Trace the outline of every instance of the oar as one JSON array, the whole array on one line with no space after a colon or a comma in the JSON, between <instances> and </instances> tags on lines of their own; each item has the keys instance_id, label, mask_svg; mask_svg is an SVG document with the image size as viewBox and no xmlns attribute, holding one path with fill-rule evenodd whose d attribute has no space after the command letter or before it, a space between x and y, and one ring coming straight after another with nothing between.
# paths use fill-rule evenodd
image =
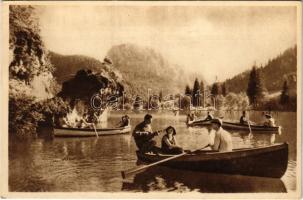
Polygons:
<instances>
[{"instance_id":1,"label":"oar","mask_svg":"<svg viewBox=\"0 0 303 200\"><path fill-rule=\"evenodd\" d=\"M98 134L94 123L92 123L96 136L97 138L98 136Z\"/></svg>"},{"instance_id":2,"label":"oar","mask_svg":"<svg viewBox=\"0 0 303 200\"><path fill-rule=\"evenodd\" d=\"M189 154L185 152L171 157L169 157L167 158L153 163L148 165L141 166L135 167L131 169L129 169L125 171L121 171L122 178L125 179L127 175L133 174L142 170L146 169L150 167L155 166L162 163L178 158L183 156L187 154ZM206 145L206 146L193 152L189 152L192 153L194 153L195 152L203 149L209 146L209 144Z\"/></svg>"},{"instance_id":3,"label":"oar","mask_svg":"<svg viewBox=\"0 0 303 200\"><path fill-rule=\"evenodd\" d=\"M249 136L248 136L250 139L252 139L252 130L251 130L250 121L248 116L248 121L247 122L248 122L249 131L250 133L249 133ZM249 116L249 115L248 115Z\"/></svg>"}]
</instances>

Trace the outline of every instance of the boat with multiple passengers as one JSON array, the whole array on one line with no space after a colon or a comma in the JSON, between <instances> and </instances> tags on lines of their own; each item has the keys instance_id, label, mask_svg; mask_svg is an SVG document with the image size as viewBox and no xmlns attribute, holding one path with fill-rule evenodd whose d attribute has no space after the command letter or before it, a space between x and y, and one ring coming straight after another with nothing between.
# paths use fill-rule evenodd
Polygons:
<instances>
[{"instance_id":1,"label":"boat with multiple passengers","mask_svg":"<svg viewBox=\"0 0 303 200\"><path fill-rule=\"evenodd\" d=\"M186 150L182 153L178 155L167 153L157 153L137 151L136 152L137 159L147 164L147 166L160 165L167 166L173 168L185 170L196 171L211 173L235 174L240 175L264 177L277 178L281 178L286 171L288 162L288 143L280 143L262 147L258 147L234 149L230 151L208 150L202 149L194 151ZM95 126L83 128L65 127L54 127L54 136L59 137L88 137L124 134L131 133L132 128L129 122L127 125L118 127L97 129ZM269 132L273 133L282 131L280 126L269 127L271 126L245 124L223 121L221 125L223 129L232 130L243 130L256 133L265 133ZM187 125L190 127L201 127L211 125L212 121L208 119L206 120L199 120L187 121ZM125 177L125 171L121 174ZM135 172L137 169L129 171ZM139 166L139 169L145 169L143 168Z\"/></svg>"},{"instance_id":2,"label":"boat with multiple passengers","mask_svg":"<svg viewBox=\"0 0 303 200\"><path fill-rule=\"evenodd\" d=\"M272 126L256 125L255 124L253 125L243 124L235 122L233 122L223 121L223 123L222 127L227 130L231 130L248 131L251 129L251 131L258 132L263 132L276 133L280 134L281 132L282 127L280 126L276 126L270 127ZM201 119L203 120L198 120L190 121L186 124L190 127L201 127L208 126L211 124L211 120L205 120Z\"/></svg>"}]
</instances>

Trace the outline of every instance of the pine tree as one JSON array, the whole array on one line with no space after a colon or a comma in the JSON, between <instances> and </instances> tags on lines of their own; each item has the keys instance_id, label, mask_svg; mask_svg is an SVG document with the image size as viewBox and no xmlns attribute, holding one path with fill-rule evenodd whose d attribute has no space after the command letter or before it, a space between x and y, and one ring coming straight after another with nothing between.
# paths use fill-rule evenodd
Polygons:
<instances>
[{"instance_id":1,"label":"pine tree","mask_svg":"<svg viewBox=\"0 0 303 200\"><path fill-rule=\"evenodd\" d=\"M226 86L224 82L222 85L222 95L225 97L227 94Z\"/></svg>"},{"instance_id":2,"label":"pine tree","mask_svg":"<svg viewBox=\"0 0 303 200\"><path fill-rule=\"evenodd\" d=\"M161 103L163 99L163 96L162 89L159 93L159 102Z\"/></svg>"},{"instance_id":3,"label":"pine tree","mask_svg":"<svg viewBox=\"0 0 303 200\"><path fill-rule=\"evenodd\" d=\"M214 96L220 95L219 94L219 87L218 83L214 83L212 86L211 90L211 94Z\"/></svg>"},{"instance_id":4,"label":"pine tree","mask_svg":"<svg viewBox=\"0 0 303 200\"><path fill-rule=\"evenodd\" d=\"M200 85L198 80L196 77L194 84L192 94L193 102L193 106L199 106L200 94L201 96L200 89Z\"/></svg>"},{"instance_id":5,"label":"pine tree","mask_svg":"<svg viewBox=\"0 0 303 200\"><path fill-rule=\"evenodd\" d=\"M188 85L186 85L185 91L185 95L191 95L192 93L192 91Z\"/></svg>"},{"instance_id":6,"label":"pine tree","mask_svg":"<svg viewBox=\"0 0 303 200\"><path fill-rule=\"evenodd\" d=\"M205 88L204 83L202 80L200 83L200 92L201 96L200 101L201 99L200 104L201 107L202 103L204 107L205 95Z\"/></svg>"},{"instance_id":7,"label":"pine tree","mask_svg":"<svg viewBox=\"0 0 303 200\"><path fill-rule=\"evenodd\" d=\"M289 97L288 84L286 80L285 79L283 86L280 98L280 104L282 105L286 105L289 101Z\"/></svg>"},{"instance_id":8,"label":"pine tree","mask_svg":"<svg viewBox=\"0 0 303 200\"><path fill-rule=\"evenodd\" d=\"M260 75L258 69L257 71L256 66L253 66L252 70L251 70L248 84L247 93L251 105L257 106L260 102L260 101L264 96L264 92L265 90L262 79Z\"/></svg>"}]
</instances>

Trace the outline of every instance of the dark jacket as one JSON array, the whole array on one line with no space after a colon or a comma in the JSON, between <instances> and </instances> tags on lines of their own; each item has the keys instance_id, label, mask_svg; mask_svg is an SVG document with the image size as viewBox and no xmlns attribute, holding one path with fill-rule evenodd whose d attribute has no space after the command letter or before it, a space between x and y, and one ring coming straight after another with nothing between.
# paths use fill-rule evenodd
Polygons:
<instances>
[{"instance_id":1,"label":"dark jacket","mask_svg":"<svg viewBox=\"0 0 303 200\"><path fill-rule=\"evenodd\" d=\"M146 122L140 122L135 128L132 135L133 136L137 146L140 149L143 144L148 142L153 139L153 138L156 134L152 132L151 126L146 124L144 123Z\"/></svg>"}]
</instances>

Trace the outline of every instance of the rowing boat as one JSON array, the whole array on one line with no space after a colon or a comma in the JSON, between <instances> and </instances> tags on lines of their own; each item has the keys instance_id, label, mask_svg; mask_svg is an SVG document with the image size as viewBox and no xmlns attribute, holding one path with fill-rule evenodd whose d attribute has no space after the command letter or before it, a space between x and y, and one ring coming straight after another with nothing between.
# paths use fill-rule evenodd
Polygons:
<instances>
[{"instance_id":1,"label":"rowing boat","mask_svg":"<svg viewBox=\"0 0 303 200\"><path fill-rule=\"evenodd\" d=\"M269 127L270 126L256 125L250 125L251 131L268 132L272 132L281 133L281 126ZM243 124L231 122L228 122L224 121L222 126L224 129L237 130L245 130L249 131L249 125L247 124Z\"/></svg>"},{"instance_id":2,"label":"rowing boat","mask_svg":"<svg viewBox=\"0 0 303 200\"><path fill-rule=\"evenodd\" d=\"M173 168L194 171L229 174L233 174L264 177L281 178L284 174L287 168L288 160L288 143L283 143L281 144L276 144L265 147L248 148L240 149L235 149L231 152L221 152L209 150L205 150L197 151L193 153L189 153L175 159L170 160L160 164ZM143 154L137 151L138 160L149 163L153 163L172 156L174 155L154 154Z\"/></svg>"},{"instance_id":3,"label":"rowing boat","mask_svg":"<svg viewBox=\"0 0 303 200\"><path fill-rule=\"evenodd\" d=\"M59 137L92 137L96 136L96 132L97 132L98 136L116 135L129 133L131 130L131 126L125 126L127 127L113 128L106 128L98 129L97 128L95 132L95 129L85 128L74 128L58 127L54 128L54 136Z\"/></svg>"},{"instance_id":4,"label":"rowing boat","mask_svg":"<svg viewBox=\"0 0 303 200\"><path fill-rule=\"evenodd\" d=\"M188 120L187 125L191 127L198 126L206 126L211 124L211 120L192 120L194 121L189 121Z\"/></svg>"},{"instance_id":5,"label":"rowing boat","mask_svg":"<svg viewBox=\"0 0 303 200\"><path fill-rule=\"evenodd\" d=\"M223 121L222 128L229 130L234 130L249 131L249 127L248 124L243 124L232 122ZM281 132L281 126L269 127L270 126L256 125L250 125L251 131L264 132L275 132L280 134ZM209 120L198 120L196 121L192 121L187 124L187 125L192 127L197 126L207 126L211 124L211 121Z\"/></svg>"}]
</instances>

